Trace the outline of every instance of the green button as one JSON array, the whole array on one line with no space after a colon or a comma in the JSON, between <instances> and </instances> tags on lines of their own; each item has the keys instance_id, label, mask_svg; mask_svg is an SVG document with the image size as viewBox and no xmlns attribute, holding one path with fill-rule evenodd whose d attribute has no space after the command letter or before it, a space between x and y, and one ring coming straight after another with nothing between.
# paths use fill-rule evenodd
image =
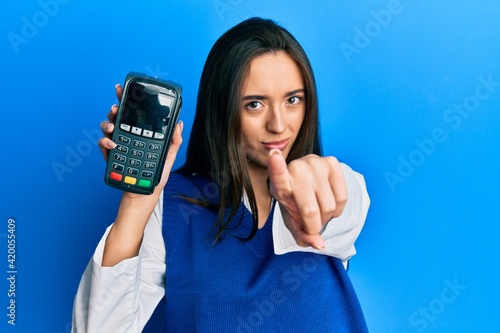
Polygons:
<instances>
[{"instance_id":1,"label":"green button","mask_svg":"<svg viewBox=\"0 0 500 333\"><path fill-rule=\"evenodd\" d=\"M138 186L143 187L150 187L151 185L151 181L149 180L140 179L138 185Z\"/></svg>"}]
</instances>

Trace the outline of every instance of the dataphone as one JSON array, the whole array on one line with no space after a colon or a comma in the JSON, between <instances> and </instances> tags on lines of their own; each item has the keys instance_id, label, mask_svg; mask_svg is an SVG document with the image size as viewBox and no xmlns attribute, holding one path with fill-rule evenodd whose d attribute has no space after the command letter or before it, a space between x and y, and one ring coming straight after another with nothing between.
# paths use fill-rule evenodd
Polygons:
<instances>
[{"instance_id":1,"label":"dataphone","mask_svg":"<svg viewBox=\"0 0 500 333\"><path fill-rule=\"evenodd\" d=\"M110 150L105 176L105 183L113 187L126 191L141 194L152 194L161 177L165 160L181 107L182 102L181 97L182 87L177 83L135 72L130 72L126 78L113 132L112 139L117 145L114 149Z\"/></svg>"}]
</instances>

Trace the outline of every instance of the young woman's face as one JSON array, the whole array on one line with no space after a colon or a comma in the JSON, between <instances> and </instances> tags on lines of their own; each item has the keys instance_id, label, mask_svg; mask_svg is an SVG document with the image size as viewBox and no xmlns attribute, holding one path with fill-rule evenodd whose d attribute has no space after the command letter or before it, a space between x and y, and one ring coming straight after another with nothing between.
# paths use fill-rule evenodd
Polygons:
<instances>
[{"instance_id":1,"label":"young woman's face","mask_svg":"<svg viewBox=\"0 0 500 333\"><path fill-rule=\"evenodd\" d=\"M280 149L285 159L293 145L301 127L304 118L306 101L303 80L298 67L292 59L282 50L275 53L270 52L256 58L251 61L249 70L243 82L241 95L242 121L242 130L245 150L250 168L267 168L270 150L274 148Z\"/></svg>"}]
</instances>

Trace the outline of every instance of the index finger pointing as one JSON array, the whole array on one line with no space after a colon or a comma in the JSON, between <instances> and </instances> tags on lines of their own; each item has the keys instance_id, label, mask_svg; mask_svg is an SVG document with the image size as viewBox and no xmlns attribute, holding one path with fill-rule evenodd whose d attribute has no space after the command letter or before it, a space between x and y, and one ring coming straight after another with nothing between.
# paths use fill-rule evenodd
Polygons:
<instances>
[{"instance_id":1,"label":"index finger pointing","mask_svg":"<svg viewBox=\"0 0 500 333\"><path fill-rule=\"evenodd\" d=\"M270 157L268 167L271 194L278 200L282 200L288 198L292 196L292 189L290 179L286 162L279 149L272 149L270 152Z\"/></svg>"}]
</instances>

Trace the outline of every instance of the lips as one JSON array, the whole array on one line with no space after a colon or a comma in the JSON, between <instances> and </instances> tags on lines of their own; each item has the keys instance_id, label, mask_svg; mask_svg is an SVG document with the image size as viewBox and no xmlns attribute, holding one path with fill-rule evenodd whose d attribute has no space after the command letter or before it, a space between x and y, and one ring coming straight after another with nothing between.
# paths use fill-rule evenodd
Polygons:
<instances>
[{"instance_id":1,"label":"lips","mask_svg":"<svg viewBox=\"0 0 500 333\"><path fill-rule=\"evenodd\" d=\"M262 142L262 144L265 148L269 150L274 149L278 149L282 151L286 148L289 142L289 139L285 139L285 140L269 142Z\"/></svg>"}]
</instances>

